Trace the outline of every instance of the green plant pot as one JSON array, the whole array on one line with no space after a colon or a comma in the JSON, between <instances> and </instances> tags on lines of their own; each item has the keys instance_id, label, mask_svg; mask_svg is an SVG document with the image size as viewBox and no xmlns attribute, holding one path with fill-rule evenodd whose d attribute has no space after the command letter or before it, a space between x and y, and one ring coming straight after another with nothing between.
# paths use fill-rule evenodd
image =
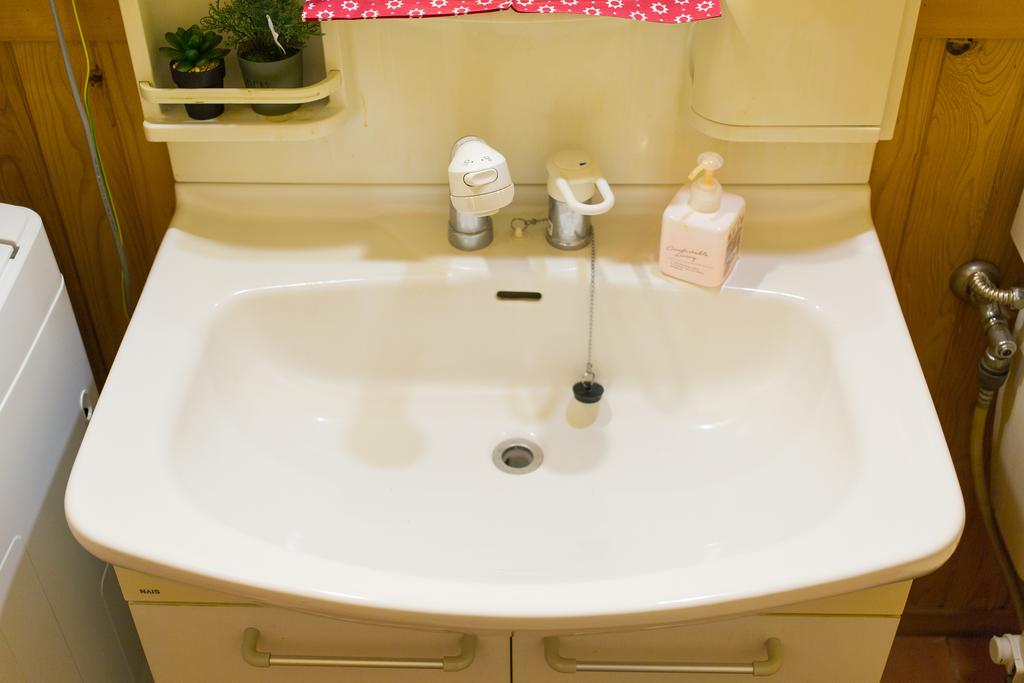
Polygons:
<instances>
[{"instance_id":1,"label":"green plant pot","mask_svg":"<svg viewBox=\"0 0 1024 683\"><path fill-rule=\"evenodd\" d=\"M199 72L179 72L171 66L170 68L172 79L179 88L222 88L225 75L225 67L222 60L215 69ZM224 104L208 103L202 104L186 104L185 109L190 118L197 120L209 120L217 117L224 112Z\"/></svg>"},{"instance_id":2,"label":"green plant pot","mask_svg":"<svg viewBox=\"0 0 1024 683\"><path fill-rule=\"evenodd\" d=\"M303 71L302 52L300 51L281 60L270 62L261 62L249 60L239 55L239 61L244 82L248 88L298 88L303 86ZM285 114L295 110L301 105L297 104L252 104L252 109L257 113L267 116L275 116Z\"/></svg>"}]
</instances>

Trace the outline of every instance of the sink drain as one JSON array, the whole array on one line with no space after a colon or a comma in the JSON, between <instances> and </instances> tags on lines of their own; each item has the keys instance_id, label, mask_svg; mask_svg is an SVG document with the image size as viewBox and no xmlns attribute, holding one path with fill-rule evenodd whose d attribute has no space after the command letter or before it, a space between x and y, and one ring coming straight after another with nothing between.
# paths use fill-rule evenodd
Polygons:
<instances>
[{"instance_id":1,"label":"sink drain","mask_svg":"<svg viewBox=\"0 0 1024 683\"><path fill-rule=\"evenodd\" d=\"M493 460L498 469L511 474L524 474L536 470L541 464L543 460L543 452L537 444L525 439L508 439L498 444L493 452Z\"/></svg>"}]
</instances>

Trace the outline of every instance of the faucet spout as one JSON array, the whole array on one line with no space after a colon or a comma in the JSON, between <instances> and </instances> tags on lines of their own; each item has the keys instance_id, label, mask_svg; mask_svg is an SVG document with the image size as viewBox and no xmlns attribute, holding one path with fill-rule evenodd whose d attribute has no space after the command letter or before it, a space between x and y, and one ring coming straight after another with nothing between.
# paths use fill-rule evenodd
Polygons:
<instances>
[{"instance_id":1,"label":"faucet spout","mask_svg":"<svg viewBox=\"0 0 1024 683\"><path fill-rule=\"evenodd\" d=\"M463 251L475 251L484 248L493 242L493 221L491 216L479 216L472 213L459 211L451 199L449 203L448 240L453 247Z\"/></svg>"},{"instance_id":2,"label":"faucet spout","mask_svg":"<svg viewBox=\"0 0 1024 683\"><path fill-rule=\"evenodd\" d=\"M459 139L454 145L448 170L450 195L448 238L451 245L460 250L470 251L485 248L493 239L493 222L491 216L512 201L514 194L514 187L505 157L479 137L467 136Z\"/></svg>"}]
</instances>

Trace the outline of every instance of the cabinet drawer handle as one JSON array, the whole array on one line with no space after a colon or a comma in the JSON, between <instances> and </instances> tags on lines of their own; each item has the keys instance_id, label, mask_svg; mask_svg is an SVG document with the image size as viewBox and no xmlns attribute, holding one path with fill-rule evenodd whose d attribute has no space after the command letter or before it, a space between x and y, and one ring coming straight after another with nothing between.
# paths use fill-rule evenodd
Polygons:
<instances>
[{"instance_id":1,"label":"cabinet drawer handle","mask_svg":"<svg viewBox=\"0 0 1024 683\"><path fill-rule=\"evenodd\" d=\"M459 654L432 659L326 656L275 654L258 650L257 646L260 635L259 629L250 627L245 629L242 640L241 653L243 659L249 666L264 668L275 666L343 667L364 668L429 669L438 669L447 672L456 672L465 670L474 662L477 640L473 635L463 634L460 642L461 650Z\"/></svg>"},{"instance_id":2,"label":"cabinet drawer handle","mask_svg":"<svg viewBox=\"0 0 1024 683\"><path fill-rule=\"evenodd\" d=\"M569 674L580 672L674 673L735 674L747 674L760 677L772 676L781 669L783 653L781 640L770 637L765 643L768 658L748 663L687 663L655 662L643 663L595 661L584 661L562 656L558 637L545 637L543 641L545 656L548 666L556 672Z\"/></svg>"}]
</instances>

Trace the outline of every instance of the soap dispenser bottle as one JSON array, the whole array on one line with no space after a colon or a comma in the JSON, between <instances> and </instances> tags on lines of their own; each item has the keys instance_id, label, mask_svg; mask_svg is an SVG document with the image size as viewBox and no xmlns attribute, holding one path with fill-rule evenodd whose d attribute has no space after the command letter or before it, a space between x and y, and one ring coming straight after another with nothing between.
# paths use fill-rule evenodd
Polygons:
<instances>
[{"instance_id":1,"label":"soap dispenser bottle","mask_svg":"<svg viewBox=\"0 0 1024 683\"><path fill-rule=\"evenodd\" d=\"M730 273L737 260L746 201L738 195L723 192L722 186L713 174L725 164L719 153L707 152L698 157L698 165L690 175L691 185L680 190L664 211L659 256L659 267L665 275L706 287L720 287Z\"/></svg>"}]
</instances>

